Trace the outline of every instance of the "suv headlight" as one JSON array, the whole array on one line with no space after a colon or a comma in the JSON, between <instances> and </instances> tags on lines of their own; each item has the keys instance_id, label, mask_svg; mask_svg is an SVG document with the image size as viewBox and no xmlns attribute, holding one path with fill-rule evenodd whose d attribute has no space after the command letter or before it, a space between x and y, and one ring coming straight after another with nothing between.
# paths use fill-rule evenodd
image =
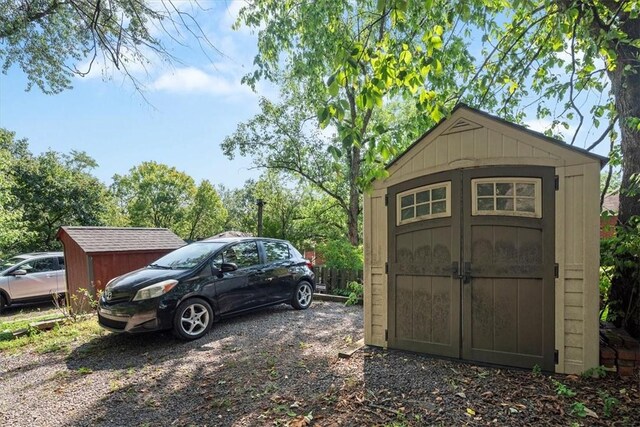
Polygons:
<instances>
[{"instance_id":1,"label":"suv headlight","mask_svg":"<svg viewBox=\"0 0 640 427\"><path fill-rule=\"evenodd\" d=\"M132 301L136 301L143 300L158 297L168 292L175 287L175 286L179 281L171 279L173 280L166 280L143 288L138 291Z\"/></svg>"}]
</instances>

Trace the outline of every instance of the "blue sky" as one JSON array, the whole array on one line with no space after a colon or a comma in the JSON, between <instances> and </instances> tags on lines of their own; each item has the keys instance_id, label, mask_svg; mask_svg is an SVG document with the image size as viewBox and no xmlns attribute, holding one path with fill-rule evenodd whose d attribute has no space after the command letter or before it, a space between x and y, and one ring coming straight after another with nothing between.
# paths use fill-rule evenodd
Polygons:
<instances>
[{"instance_id":1,"label":"blue sky","mask_svg":"<svg viewBox=\"0 0 640 427\"><path fill-rule=\"evenodd\" d=\"M74 89L55 95L44 95L36 88L29 92L24 91L27 81L20 69L12 68L7 75L0 74L0 126L15 132L19 138L28 138L32 152L39 153L50 148L64 153L74 150L86 151L100 166L92 172L109 185L114 174L125 174L134 166L149 160L167 164L187 173L198 182L203 179L230 187L240 187L247 179L259 176L260 172L251 168L251 160L237 157L232 161L223 156L220 147L221 141L233 132L238 124L257 114L259 96L276 97L278 92L271 86L259 83L256 94L240 83L242 76L251 71L256 49L256 37L247 30L233 31L231 27L244 0L205 0L200 3L209 10L192 10L210 40L225 55L213 54L208 59L192 40L188 41L192 48L170 46L181 61L170 67L154 60L146 69L134 65L133 70L146 86L143 98L122 75L97 65L88 77L75 79ZM534 130L543 131L551 122L532 119L526 123ZM593 141L597 132L587 126L587 130L580 146ZM605 155L607 145L605 141L596 152ZM178 3L189 7L188 2Z\"/></svg>"},{"instance_id":2,"label":"blue sky","mask_svg":"<svg viewBox=\"0 0 640 427\"><path fill-rule=\"evenodd\" d=\"M50 148L65 153L74 149L85 151L100 164L92 173L109 185L114 174L125 174L132 167L144 161L153 160L173 166L193 177L198 182L203 179L230 187L240 187L247 179L259 176L259 171L251 170L250 159L235 158L232 162L222 155L220 142L234 131L237 124L257 114L259 95L274 97L276 91L262 84L255 93L240 83L240 78L251 69L256 49L256 38L246 30L234 31L230 27L243 1L209 1L202 4L212 10L198 12L204 30L214 46L223 52L224 56L210 53L209 60L191 40L192 48L174 50L181 61L171 67L155 62L147 66L148 76L140 66L133 69L146 85L144 93L147 101L119 74L108 71L103 75L104 67L94 67L89 77L75 79L74 88L56 95L43 95L37 87L26 93L26 77L15 67L5 75L0 73L0 127L16 132L18 138L28 138L32 152L39 153Z\"/></svg>"}]
</instances>

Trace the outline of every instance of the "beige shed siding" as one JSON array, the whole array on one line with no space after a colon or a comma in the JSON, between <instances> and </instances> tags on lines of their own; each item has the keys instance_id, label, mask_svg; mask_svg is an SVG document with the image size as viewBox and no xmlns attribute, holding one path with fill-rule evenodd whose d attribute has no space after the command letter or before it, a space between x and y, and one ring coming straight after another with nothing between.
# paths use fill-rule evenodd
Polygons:
<instances>
[{"instance_id":1,"label":"beige shed siding","mask_svg":"<svg viewBox=\"0 0 640 427\"><path fill-rule=\"evenodd\" d=\"M600 212L599 197L591 196L582 201L585 211L584 246L585 260L584 275L585 279L584 296L584 304L585 316L584 320L585 340L583 370L599 366L599 296L600 232ZM584 166L585 174L585 195L599 195L600 181L600 163L594 162Z\"/></svg>"},{"instance_id":2,"label":"beige shed siding","mask_svg":"<svg viewBox=\"0 0 640 427\"><path fill-rule=\"evenodd\" d=\"M562 373L577 373L598 365L598 322L599 296L598 292L599 240L598 192L600 166L598 161L558 146L469 110L459 109L445 122L425 137L391 167L387 178L373 182L373 191L365 196L364 215L365 259L365 340L367 344L385 346L384 333L387 326L387 278L383 271L387 257L387 216L384 198L387 187L418 177L453 169L499 165L534 165L555 167L560 186L556 194L556 261L559 265L559 277L556 281L555 312L555 339L559 357L556 371ZM472 122L473 128L459 132L450 131L460 119Z\"/></svg>"},{"instance_id":3,"label":"beige shed siding","mask_svg":"<svg viewBox=\"0 0 640 427\"><path fill-rule=\"evenodd\" d=\"M502 135L490 129L483 128L475 130L440 136L427 145L421 148L415 147L413 156L407 154L408 159L401 159L398 165L391 166L392 175L384 181L380 180L374 183L374 188L379 189L385 188L410 179L425 175L426 170L429 174L458 168L486 166L501 164L511 165L518 164L549 166L559 166L563 163L558 157L546 151L532 146L530 142ZM530 155L526 157L520 157L520 153ZM470 151L473 146L473 152Z\"/></svg>"},{"instance_id":4,"label":"beige shed siding","mask_svg":"<svg viewBox=\"0 0 640 427\"><path fill-rule=\"evenodd\" d=\"M598 198L590 195L598 194L599 178L599 165L595 161L584 165L556 168L560 179L560 188L556 197L556 259L560 267L560 273L556 285L556 347L559 352L558 372L567 373L579 373L598 364L598 315L599 305L598 282L599 249L598 240Z\"/></svg>"},{"instance_id":5,"label":"beige shed siding","mask_svg":"<svg viewBox=\"0 0 640 427\"><path fill-rule=\"evenodd\" d=\"M365 291L364 295L365 315L365 343L369 345L386 346L385 335L385 330L387 326L387 278L385 272L385 264L387 260L387 213L385 203L385 191L376 191L365 197L364 210L364 228L365 266L364 277Z\"/></svg>"}]
</instances>

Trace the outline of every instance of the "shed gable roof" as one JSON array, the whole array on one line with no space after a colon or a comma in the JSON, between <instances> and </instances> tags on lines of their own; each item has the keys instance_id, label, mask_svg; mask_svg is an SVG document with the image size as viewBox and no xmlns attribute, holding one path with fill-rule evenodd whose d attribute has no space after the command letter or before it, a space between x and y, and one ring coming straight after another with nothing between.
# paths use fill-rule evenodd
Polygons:
<instances>
[{"instance_id":1,"label":"shed gable roof","mask_svg":"<svg viewBox=\"0 0 640 427\"><path fill-rule=\"evenodd\" d=\"M533 152L535 157L545 157L559 159L564 159L569 163L581 163L598 161L602 167L607 163L608 159L537 132L520 125L515 124L464 104L460 103L452 111L450 117L444 119L421 136L402 153L387 165L387 169L392 175L410 161L419 152L424 150L439 137L443 136L472 131L484 128L489 129L505 136L509 133L512 137L508 143L515 144L514 152Z\"/></svg>"},{"instance_id":2,"label":"shed gable roof","mask_svg":"<svg viewBox=\"0 0 640 427\"><path fill-rule=\"evenodd\" d=\"M101 227L63 226L58 233L57 237L60 238L61 233L64 232L81 247L84 252L89 253L112 252L147 251L158 250L173 250L185 245L185 242L171 231L165 228Z\"/></svg>"}]
</instances>

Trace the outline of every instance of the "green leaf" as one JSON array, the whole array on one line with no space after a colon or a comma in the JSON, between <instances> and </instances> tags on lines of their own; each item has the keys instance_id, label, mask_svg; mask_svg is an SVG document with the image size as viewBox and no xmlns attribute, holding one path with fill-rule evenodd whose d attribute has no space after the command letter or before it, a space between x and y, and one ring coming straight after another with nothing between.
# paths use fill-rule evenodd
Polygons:
<instances>
[{"instance_id":1,"label":"green leaf","mask_svg":"<svg viewBox=\"0 0 640 427\"><path fill-rule=\"evenodd\" d=\"M399 59L406 64L408 64L411 62L412 56L411 52L410 52L407 50L403 50L400 54Z\"/></svg>"},{"instance_id":2,"label":"green leaf","mask_svg":"<svg viewBox=\"0 0 640 427\"><path fill-rule=\"evenodd\" d=\"M442 120L443 116L438 106L437 106L433 108L429 115L434 122L438 123Z\"/></svg>"},{"instance_id":3,"label":"green leaf","mask_svg":"<svg viewBox=\"0 0 640 427\"><path fill-rule=\"evenodd\" d=\"M433 35L430 39L430 43L433 49L439 50L442 48L443 44L441 37L437 35Z\"/></svg>"}]
</instances>

